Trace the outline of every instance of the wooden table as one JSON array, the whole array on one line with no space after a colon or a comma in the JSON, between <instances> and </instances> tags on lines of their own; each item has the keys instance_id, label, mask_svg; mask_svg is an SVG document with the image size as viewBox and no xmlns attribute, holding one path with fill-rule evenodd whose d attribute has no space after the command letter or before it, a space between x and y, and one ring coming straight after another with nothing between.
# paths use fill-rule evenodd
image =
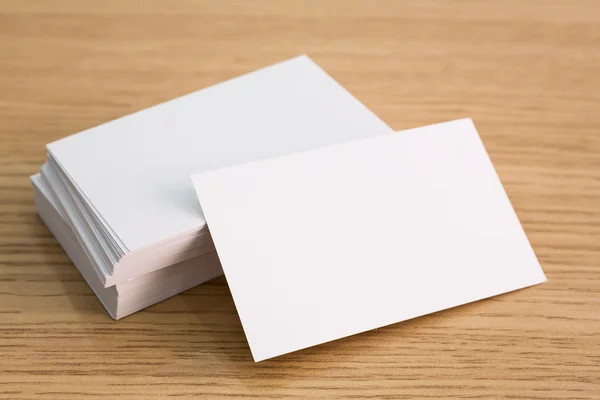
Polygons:
<instances>
[{"instance_id":1,"label":"wooden table","mask_svg":"<svg viewBox=\"0 0 600 400\"><path fill-rule=\"evenodd\" d=\"M83 398L121 399L241 397L270 398L425 398L600 399L600 1L236 1L32 1L0 0L0 399ZM108 120L305 52L396 130L469 116L474 119L501 178L549 279L545 284L352 337L260 363L253 362L224 278L205 284L118 322L112 320L36 215L29 178L45 160L44 144Z\"/></svg>"}]
</instances>

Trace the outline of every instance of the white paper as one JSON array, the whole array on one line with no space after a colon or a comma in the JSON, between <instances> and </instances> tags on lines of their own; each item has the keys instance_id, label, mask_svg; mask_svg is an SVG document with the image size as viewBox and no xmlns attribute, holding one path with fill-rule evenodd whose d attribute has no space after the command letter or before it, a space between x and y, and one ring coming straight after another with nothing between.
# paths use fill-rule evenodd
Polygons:
<instances>
[{"instance_id":1,"label":"white paper","mask_svg":"<svg viewBox=\"0 0 600 400\"><path fill-rule=\"evenodd\" d=\"M460 120L249 163L194 175L193 180L255 361L261 360L361 332L543 282L545 277L471 120Z\"/></svg>"},{"instance_id":2,"label":"white paper","mask_svg":"<svg viewBox=\"0 0 600 400\"><path fill-rule=\"evenodd\" d=\"M124 245L124 252L133 251L202 227L205 221L189 180L192 173L384 133L390 133L391 129L358 101L305 55L251 73L93 128L50 144L47 150L67 174L73 186L81 192L93 214L89 219L105 225L100 230L111 234L100 247Z\"/></svg>"}]
</instances>

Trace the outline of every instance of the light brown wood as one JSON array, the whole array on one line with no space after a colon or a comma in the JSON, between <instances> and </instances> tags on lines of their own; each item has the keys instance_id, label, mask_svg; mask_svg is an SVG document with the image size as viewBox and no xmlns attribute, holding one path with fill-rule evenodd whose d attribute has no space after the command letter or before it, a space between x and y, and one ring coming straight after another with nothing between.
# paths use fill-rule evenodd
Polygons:
<instances>
[{"instance_id":1,"label":"light brown wood","mask_svg":"<svg viewBox=\"0 0 600 400\"><path fill-rule=\"evenodd\" d=\"M266 398L425 398L600 399L600 1L234 1L42 1L0 0L0 399L68 399L92 397L116 399L243 397ZM45 160L44 144L111 119L305 52L396 130L469 116L473 118L550 282L545 284L254 364L225 281L220 278L117 322L111 319L35 213L29 178Z\"/></svg>"}]
</instances>

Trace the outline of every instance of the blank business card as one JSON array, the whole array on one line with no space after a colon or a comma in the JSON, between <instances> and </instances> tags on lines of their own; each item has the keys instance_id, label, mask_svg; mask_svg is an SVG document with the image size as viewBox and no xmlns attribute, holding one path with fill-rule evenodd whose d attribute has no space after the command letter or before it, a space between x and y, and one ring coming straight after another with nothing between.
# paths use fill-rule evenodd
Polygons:
<instances>
[{"instance_id":1,"label":"blank business card","mask_svg":"<svg viewBox=\"0 0 600 400\"><path fill-rule=\"evenodd\" d=\"M329 341L540 283L546 281L543 272L471 120L460 120L359 140L201 173L193 176L194 184L255 360L259 361Z\"/></svg>"}]
</instances>

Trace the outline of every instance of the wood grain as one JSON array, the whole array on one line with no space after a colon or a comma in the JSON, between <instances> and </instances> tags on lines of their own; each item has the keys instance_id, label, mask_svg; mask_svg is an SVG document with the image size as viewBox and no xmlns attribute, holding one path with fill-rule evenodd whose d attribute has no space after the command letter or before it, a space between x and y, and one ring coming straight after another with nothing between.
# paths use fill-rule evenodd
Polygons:
<instances>
[{"instance_id":1,"label":"wood grain","mask_svg":"<svg viewBox=\"0 0 600 400\"><path fill-rule=\"evenodd\" d=\"M99 397L104 399L205 398L437 398L600 399L600 1L267 1L81 1L77 0L31 1L0 0L0 399L66 399ZM300 53L307 53L396 130L468 116L473 117L548 278L545 284L341 340L257 364L253 363L225 281L217 279L118 322L113 322L36 215L28 175L35 173L45 158L44 143Z\"/></svg>"}]
</instances>

